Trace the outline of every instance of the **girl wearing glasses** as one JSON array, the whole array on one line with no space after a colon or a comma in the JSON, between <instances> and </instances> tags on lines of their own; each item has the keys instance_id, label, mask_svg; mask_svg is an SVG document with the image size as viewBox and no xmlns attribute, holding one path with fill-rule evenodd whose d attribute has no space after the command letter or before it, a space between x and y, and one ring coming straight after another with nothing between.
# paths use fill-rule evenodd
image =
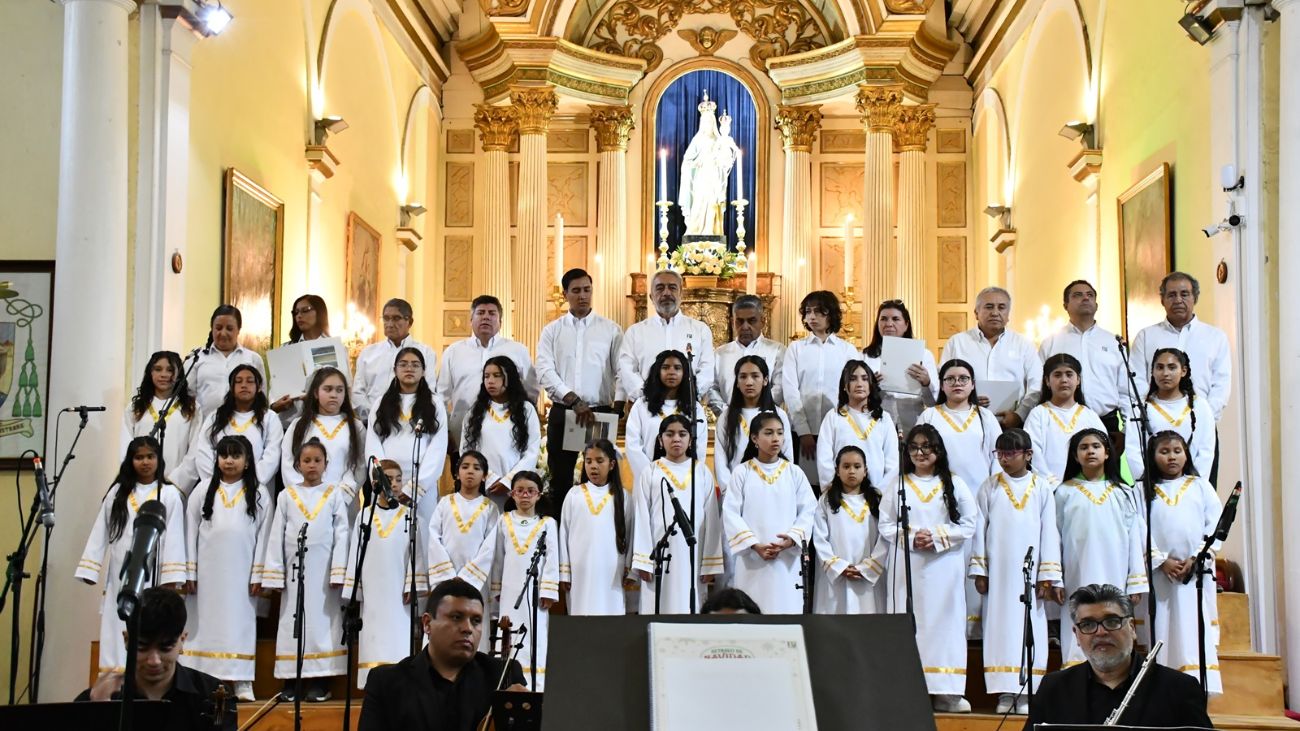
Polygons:
<instances>
[{"instance_id":1,"label":"girl wearing glasses","mask_svg":"<svg viewBox=\"0 0 1300 731\"><path fill-rule=\"evenodd\" d=\"M834 480L836 465L835 456L846 446L858 446L866 454L869 484L884 486L896 485L898 478L899 451L897 431L892 417L883 408L881 391L873 372L864 361L854 359L846 364L840 375L837 407L826 415L821 423L817 448L817 466L820 485L827 486Z\"/></svg>"},{"instance_id":2,"label":"girl wearing glasses","mask_svg":"<svg viewBox=\"0 0 1300 731\"><path fill-rule=\"evenodd\" d=\"M1031 471L1034 452L1030 435L1022 429L1010 428L998 436L996 456L1002 470L983 483L976 497L979 516L968 572L974 579L976 591L985 597L982 634L985 684L989 693L999 694L996 713L1028 713L1028 692L1021 687L1018 674L1023 646L1022 616L1023 560L1032 546L1038 601L1033 603L1034 655L1033 681L1035 690L1046 671L1048 650L1047 639L1048 616L1042 600L1065 601L1061 583L1060 545L1053 494L1055 482Z\"/></svg>"},{"instance_id":3,"label":"girl wearing glasses","mask_svg":"<svg viewBox=\"0 0 1300 731\"><path fill-rule=\"evenodd\" d=\"M940 382L934 357L930 349L922 351L922 360L907 367L907 374L922 387L921 394L883 392L883 407L893 418L899 429L905 431L915 425L921 412L936 402ZM882 378L882 356L884 337L914 338L910 313L901 299L886 300L879 305L871 341L863 351L864 359L879 382Z\"/></svg>"},{"instance_id":4,"label":"girl wearing glasses","mask_svg":"<svg viewBox=\"0 0 1300 731\"><path fill-rule=\"evenodd\" d=\"M1116 454L1105 431L1090 428L1079 432L1071 438L1064 475L1067 480L1055 489L1057 523L1060 534L1065 596L1088 584L1108 584L1123 588L1136 604L1149 589L1143 554L1145 550L1145 527L1136 493L1122 479ZM1069 612L1062 612L1061 651L1063 667L1086 660L1068 625Z\"/></svg>"},{"instance_id":5,"label":"girl wearing glasses","mask_svg":"<svg viewBox=\"0 0 1300 731\"><path fill-rule=\"evenodd\" d=\"M992 454L996 447L996 439L1001 429L996 417L989 409L977 405L979 398L976 391L973 367L964 360L953 359L944 363L940 371L941 388L936 406L924 410L918 420L918 424L929 424L937 429L947 450L952 471L963 479L967 485L981 485L993 472Z\"/></svg>"},{"instance_id":6,"label":"girl wearing glasses","mask_svg":"<svg viewBox=\"0 0 1300 731\"><path fill-rule=\"evenodd\" d=\"M903 487L909 512L909 534L899 535L899 490L885 490L880 505L879 535L888 547L890 586L888 605L890 612L905 612L906 589L903 551L911 551L913 600L918 647L928 689L936 711L966 713L972 708L964 696L967 663L965 575L967 562L962 549L975 535L978 509L966 482L949 469L949 454L936 427L920 423L908 433L903 461Z\"/></svg>"},{"instance_id":7,"label":"girl wearing glasses","mask_svg":"<svg viewBox=\"0 0 1300 731\"><path fill-rule=\"evenodd\" d=\"M379 460L389 459L397 463L407 477L404 491L408 496L418 489L415 511L422 534L436 506L438 498L438 484L447 454L448 418L442 400L434 397L425 375L426 366L422 351L408 346L399 351L394 364L395 377L370 417L366 439L366 454ZM419 462L419 471L414 470L416 458ZM418 488L410 484L418 481Z\"/></svg>"},{"instance_id":8,"label":"girl wearing glasses","mask_svg":"<svg viewBox=\"0 0 1300 731\"><path fill-rule=\"evenodd\" d=\"M481 452L488 460L488 474L485 480L486 494L500 507L504 506L514 474L522 470L535 470L540 450L540 423L534 406L529 401L515 363L508 356L493 356L484 363L479 393L464 420L462 431L463 447Z\"/></svg>"},{"instance_id":9,"label":"girl wearing glasses","mask_svg":"<svg viewBox=\"0 0 1300 731\"><path fill-rule=\"evenodd\" d=\"M792 342L786 352L782 367L782 392L793 429L798 436L798 453L794 457L811 483L819 479L815 463L818 431L825 415L835 407L839 376L845 364L860 355L855 347L837 336L842 324L841 306L835 295L828 291L813 291L804 297L800 305L799 312L808 334L805 338Z\"/></svg>"},{"instance_id":10,"label":"girl wearing glasses","mask_svg":"<svg viewBox=\"0 0 1300 731\"><path fill-rule=\"evenodd\" d=\"M1030 436L1037 462L1032 469L1050 481L1063 476L1069 442L1073 435L1086 428L1105 431L1105 427L1097 414L1085 404L1080 378L1083 365L1073 356L1064 352L1049 356L1044 364L1039 404L1032 409L1026 418L1024 429Z\"/></svg>"}]
</instances>

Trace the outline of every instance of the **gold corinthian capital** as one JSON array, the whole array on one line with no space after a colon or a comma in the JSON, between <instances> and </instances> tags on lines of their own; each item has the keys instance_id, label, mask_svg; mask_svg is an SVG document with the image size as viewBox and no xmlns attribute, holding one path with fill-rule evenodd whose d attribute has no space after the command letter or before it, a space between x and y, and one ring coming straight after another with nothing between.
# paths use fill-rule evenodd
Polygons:
<instances>
[{"instance_id":1,"label":"gold corinthian capital","mask_svg":"<svg viewBox=\"0 0 1300 731\"><path fill-rule=\"evenodd\" d=\"M881 85L862 84L859 88L856 98L856 106L866 127L872 132L893 132L900 109L905 87L901 84Z\"/></svg>"},{"instance_id":2,"label":"gold corinthian capital","mask_svg":"<svg viewBox=\"0 0 1300 731\"><path fill-rule=\"evenodd\" d=\"M822 120L819 104L809 106L779 106L775 122L776 127L782 135L784 149L798 151L811 151L813 142Z\"/></svg>"},{"instance_id":3,"label":"gold corinthian capital","mask_svg":"<svg viewBox=\"0 0 1300 731\"><path fill-rule=\"evenodd\" d=\"M591 110L590 123L596 134L597 152L618 151L626 151L631 132L634 128L632 107L628 106L589 105Z\"/></svg>"},{"instance_id":4,"label":"gold corinthian capital","mask_svg":"<svg viewBox=\"0 0 1300 731\"><path fill-rule=\"evenodd\" d=\"M923 104L925 105L905 106L901 107L894 128L894 143L897 151L926 151L929 130L933 127L936 117L936 104Z\"/></svg>"},{"instance_id":5,"label":"gold corinthian capital","mask_svg":"<svg viewBox=\"0 0 1300 731\"><path fill-rule=\"evenodd\" d=\"M509 148L513 137L518 131L517 112L513 107L482 104L476 104L476 110L474 120L484 151L505 151Z\"/></svg>"},{"instance_id":6,"label":"gold corinthian capital","mask_svg":"<svg viewBox=\"0 0 1300 731\"><path fill-rule=\"evenodd\" d=\"M547 133L549 122L557 108L558 102L554 89L550 87L527 87L511 86L510 90L511 104L517 111L519 123L519 134L524 135L543 135Z\"/></svg>"}]
</instances>

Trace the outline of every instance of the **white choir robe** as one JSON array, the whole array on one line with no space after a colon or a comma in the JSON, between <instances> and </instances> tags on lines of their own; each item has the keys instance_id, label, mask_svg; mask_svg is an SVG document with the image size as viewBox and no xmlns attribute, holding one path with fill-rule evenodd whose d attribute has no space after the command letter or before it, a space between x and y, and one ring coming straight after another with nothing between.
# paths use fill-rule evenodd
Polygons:
<instances>
[{"instance_id":1,"label":"white choir robe","mask_svg":"<svg viewBox=\"0 0 1300 731\"><path fill-rule=\"evenodd\" d=\"M735 471L723 501L723 519L728 551L734 568L733 586L745 592L768 614L801 614L804 610L800 576L801 546L811 541L817 500L803 473L788 460L780 459L770 464L752 458ZM784 550L769 562L752 550L753 545L778 542L778 535L786 535L794 541L794 546Z\"/></svg>"},{"instance_id":2,"label":"white choir robe","mask_svg":"<svg viewBox=\"0 0 1300 731\"><path fill-rule=\"evenodd\" d=\"M523 637L523 646L516 658L522 667L527 685L534 665L537 673L536 687L529 690L544 692L546 665L549 611L537 606L537 626L533 627L532 608L533 588L531 584L517 610L513 605L525 586L528 570L539 545L544 544L544 554L539 562L538 595L540 600L557 600L559 595L558 548L558 528L554 519L547 517L524 517L511 510L500 518L493 533L484 544L484 552L490 551L490 557L476 557L475 562L481 565L491 564L490 598L495 610L491 613L494 618L510 617L516 642L520 639L518 632L520 627L528 627L528 634ZM536 657L531 653L534 639L536 643Z\"/></svg>"},{"instance_id":3,"label":"white choir robe","mask_svg":"<svg viewBox=\"0 0 1300 731\"><path fill-rule=\"evenodd\" d=\"M684 614L690 611L690 591L693 581L696 591L696 610L704 602L706 585L699 578L706 575L715 576L723 573L722 525L715 484L704 462L698 462L695 471L695 490L691 489L691 460L676 463L663 458L654 462L637 477L633 497L635 511L634 516L632 569L646 571L652 577L641 586L639 614L654 615L656 594L654 579L655 564L650 555L673 521L673 507L660 482L660 477L668 479L688 517L693 516L697 541L694 568L689 565L690 551L680 529L670 538L667 553L669 558L663 569L660 614Z\"/></svg>"},{"instance_id":4,"label":"white choir robe","mask_svg":"<svg viewBox=\"0 0 1300 731\"><path fill-rule=\"evenodd\" d=\"M879 490L896 489L899 470L899 443L897 429L889 412L882 412L881 419L875 419L867 412L856 411L846 406L842 412L836 408L828 412L821 423L818 435L816 466L821 492L828 488L835 475L837 453L846 446L857 446L865 452L867 476L871 486Z\"/></svg>"},{"instance_id":5,"label":"white choir robe","mask_svg":"<svg viewBox=\"0 0 1300 731\"><path fill-rule=\"evenodd\" d=\"M297 641L293 635L298 581L294 570L299 531L304 524L308 525L304 566L305 654L303 677L339 676L346 672L346 650L341 641L343 609L340 590L345 580L349 547L348 496L339 486L327 484L308 486L299 484L286 486L279 496L265 556L263 586L269 589L282 589L276 643L275 678L294 678L296 671Z\"/></svg>"},{"instance_id":6,"label":"white choir robe","mask_svg":"<svg viewBox=\"0 0 1300 731\"><path fill-rule=\"evenodd\" d=\"M625 452L634 481L647 469L654 456L655 446L659 438L659 426L663 419L670 415L685 412L680 410L676 399L666 399L659 414L651 414L643 397L634 402L626 419L625 434ZM697 410L697 418L695 440L696 453L701 463L705 462L708 432L707 419L705 407L701 405Z\"/></svg>"},{"instance_id":7,"label":"white choir robe","mask_svg":"<svg viewBox=\"0 0 1300 731\"><path fill-rule=\"evenodd\" d=\"M1084 405L1078 404L1065 408L1059 408L1047 401L1034 407L1024 421L1024 430L1030 435L1033 450L1032 467L1034 472L1049 480L1062 478L1068 457L1070 439L1076 434L1085 429L1096 429L1104 433L1108 431L1095 411Z\"/></svg>"},{"instance_id":8,"label":"white choir robe","mask_svg":"<svg viewBox=\"0 0 1300 731\"><path fill-rule=\"evenodd\" d=\"M572 615L623 615L626 610L623 583L628 571L630 552L620 553L617 549L614 498L608 486L597 486L588 482L569 490L561 512L559 543L559 580L570 584L567 600L568 612ZM625 534L630 548L632 533L632 494L624 491L624 518Z\"/></svg>"},{"instance_id":9,"label":"white choir robe","mask_svg":"<svg viewBox=\"0 0 1300 731\"><path fill-rule=\"evenodd\" d=\"M541 446L541 435L539 419L534 404L525 402L527 429L527 441L522 452L515 444L513 432L514 424L507 406L489 401L488 412L484 414L478 441L468 441L466 428L471 412L466 412L465 423L462 427L462 452L471 449L481 452L488 460L488 471L484 481L485 489L500 481L506 491L488 493L499 510L504 508L513 477L519 471L536 470Z\"/></svg>"},{"instance_id":10,"label":"white choir robe","mask_svg":"<svg viewBox=\"0 0 1300 731\"><path fill-rule=\"evenodd\" d=\"M250 442L259 484L270 485L280 467L283 436L282 426L274 413L268 410L264 416L261 428L257 426L254 412L235 412L228 423L213 440L210 436L215 414L207 415L195 437L189 458L193 463L192 471L186 475L197 479L196 486L204 487L211 481L215 468L215 445L225 436L243 436Z\"/></svg>"},{"instance_id":11,"label":"white choir robe","mask_svg":"<svg viewBox=\"0 0 1300 731\"><path fill-rule=\"evenodd\" d=\"M1153 396L1146 401L1151 437L1163 431L1176 431L1187 441L1190 461L1200 474L1207 477L1211 474L1217 438L1212 409L1206 398L1198 394L1189 409L1186 396L1170 401L1160 400ZM1136 418L1130 415L1125 432L1125 458L1135 481L1144 475L1143 457L1146 445L1142 441L1139 425ZM1193 428L1193 415L1195 419L1195 428Z\"/></svg>"},{"instance_id":12,"label":"white choir robe","mask_svg":"<svg viewBox=\"0 0 1300 731\"><path fill-rule=\"evenodd\" d=\"M993 453L996 448L996 439L1003 432L995 414L985 407L978 407L978 413L970 409L955 411L944 405L937 405L925 410L918 419L918 424L931 424L938 430L947 452L951 472L970 485L980 485L998 469Z\"/></svg>"},{"instance_id":13,"label":"white choir robe","mask_svg":"<svg viewBox=\"0 0 1300 731\"><path fill-rule=\"evenodd\" d=\"M435 395L433 401L437 422L437 430L430 424L425 425L425 432L419 438L419 453L420 467L418 477L419 493L416 502L416 517L420 526L427 525L439 499L439 483L447 457L448 437L450 428L449 417L441 400ZM403 493L412 495L415 476L413 459L416 451L416 438L411 421L407 419L399 420L399 429L382 440L374 430L375 414L372 413L367 429L365 455L380 460L392 460L398 464L402 473ZM402 394L398 413L409 415L414 402L415 394Z\"/></svg>"},{"instance_id":14,"label":"white choir robe","mask_svg":"<svg viewBox=\"0 0 1300 731\"><path fill-rule=\"evenodd\" d=\"M777 404L783 403L782 380L781 374L786 347L779 343L761 335L745 347L735 340L718 347L714 352L714 379L713 386L708 393L708 401L711 409L717 414L727 407L730 402L735 381L735 367L740 358L750 355L756 355L762 358L768 367L768 378L774 399Z\"/></svg>"},{"instance_id":15,"label":"white choir robe","mask_svg":"<svg viewBox=\"0 0 1300 731\"><path fill-rule=\"evenodd\" d=\"M124 623L117 616L117 598L121 585L121 574L134 537L134 523L139 507L149 500L158 499L166 509L166 527L156 549L154 566L143 587L181 583L186 580L185 514L182 494L174 485L153 483L135 485L129 497L126 519L122 532L116 541L109 542L109 522L112 503L120 487L113 486L104 497L75 572L76 578L98 584L103 573L104 589L100 601L99 672L114 671L121 672L125 665Z\"/></svg>"},{"instance_id":16,"label":"white choir robe","mask_svg":"<svg viewBox=\"0 0 1300 731\"><path fill-rule=\"evenodd\" d=\"M1032 407L1038 403L1042 380L1042 362L1034 345L1029 339L1007 328L992 346L980 329L976 327L951 336L946 342L940 358L941 364L953 359L961 359L970 364L974 370L973 376L977 380L1011 381L1020 385L1020 396L1018 402L1012 409L1023 419Z\"/></svg>"},{"instance_id":17,"label":"white choir robe","mask_svg":"<svg viewBox=\"0 0 1300 731\"><path fill-rule=\"evenodd\" d=\"M423 356L425 363L425 370L430 380L430 386L434 387L433 374L437 373L437 355L429 346L409 336L396 345L386 338L365 346L357 356L351 389L352 405L358 416L364 420L377 405L395 377L395 363L398 352L408 347L417 349Z\"/></svg>"},{"instance_id":18,"label":"white choir robe","mask_svg":"<svg viewBox=\"0 0 1300 731\"><path fill-rule=\"evenodd\" d=\"M864 494L845 495L838 511L832 511L828 501L829 495L824 493L816 505L813 540L821 570L814 583L814 612L820 614L872 614L885 612L887 586L882 579L885 572L886 548L884 542L878 540L878 519L872 515ZM842 575L849 566L856 566L864 579L847 579Z\"/></svg>"},{"instance_id":19,"label":"white choir robe","mask_svg":"<svg viewBox=\"0 0 1300 731\"><path fill-rule=\"evenodd\" d=\"M205 414L215 412L221 404L229 390L229 373L242 364L252 365L262 377L261 382L265 385L269 383L262 356L237 344L230 354L223 354L214 345L205 353L201 351L189 379L191 393L195 394L198 407Z\"/></svg>"},{"instance_id":20,"label":"white choir robe","mask_svg":"<svg viewBox=\"0 0 1300 731\"><path fill-rule=\"evenodd\" d=\"M1130 595L1146 594L1149 588L1143 556L1146 541L1144 519L1136 489L1102 480L1089 482L1081 477L1061 484L1055 490L1058 529L1060 534L1064 589L1067 597L1080 587L1094 583L1114 585ZM1062 666L1078 664L1086 660L1075 639L1068 611L1061 611Z\"/></svg>"},{"instance_id":21,"label":"white choir robe","mask_svg":"<svg viewBox=\"0 0 1300 731\"><path fill-rule=\"evenodd\" d=\"M356 498L359 483L358 474L365 474L365 451L361 450L357 465L350 469L347 461L352 438L360 440L363 446L366 435L365 425L354 421L350 430L344 425L345 417L341 414L331 416L319 415L303 434L303 444L315 436L326 448L327 463L321 481L326 484L337 484L346 494L350 503ZM284 428L279 469L283 484L288 485L301 484L304 480L294 466L295 458L292 440L299 419L295 418Z\"/></svg>"},{"instance_id":22,"label":"white choir robe","mask_svg":"<svg viewBox=\"0 0 1300 731\"><path fill-rule=\"evenodd\" d=\"M187 495L194 483L192 478L187 477L186 460L197 436L196 431L202 415L201 411L196 411L193 419L188 418L182 413L179 402L174 402L167 413L165 433L157 436L163 442L162 457L165 462L165 478L181 490L182 495ZM137 420L129 402L124 413L123 426L120 440L121 454L124 458L130 441L135 438L150 435L158 417L168 400L155 397L144 414Z\"/></svg>"},{"instance_id":23,"label":"white choir robe","mask_svg":"<svg viewBox=\"0 0 1300 731\"><path fill-rule=\"evenodd\" d=\"M479 568L474 562L485 542L492 534L500 517L500 511L491 499L483 495L468 500L463 494L456 492L439 501L429 523L427 555L428 579L431 587L446 580L459 577L485 591L489 580L490 564Z\"/></svg>"},{"instance_id":24,"label":"white choir robe","mask_svg":"<svg viewBox=\"0 0 1300 731\"><path fill-rule=\"evenodd\" d=\"M988 577L988 592L985 598L982 635L985 685L989 693L1016 693L1020 691L1019 674L1023 644L1024 607L1019 598L1023 593L1023 560L1029 548L1034 548L1035 583L1049 581L1054 586L1061 586L1060 544L1053 493L1056 482L1031 472L1016 478L1000 472L983 482L976 499L980 512L969 568L970 577ZM1035 654L1032 676L1035 690L1046 672L1048 649L1046 600L1035 598L1033 605L1033 622Z\"/></svg>"},{"instance_id":25,"label":"white choir robe","mask_svg":"<svg viewBox=\"0 0 1300 731\"><path fill-rule=\"evenodd\" d=\"M253 681L255 672L257 598L249 594L250 585L263 583L263 559L273 520L275 504L265 486L246 486L242 482L228 483L223 481L211 488L215 491L210 520L202 517L208 486L201 487L192 494L186 506L187 578L196 583L196 592L187 606L191 612L188 625L192 628L183 651L186 665L227 681ZM247 513L248 500L255 500L256 516L251 519ZM279 425L273 413L268 412L267 422Z\"/></svg>"},{"instance_id":26,"label":"white choir robe","mask_svg":"<svg viewBox=\"0 0 1300 731\"><path fill-rule=\"evenodd\" d=\"M714 437L714 454L713 458L714 472L718 484L724 493L731 480L731 475L739 466L750 441L750 426L754 417L761 411L757 408L742 408L737 435L726 434L725 426L729 413L729 408L724 408L718 417ZM777 406L776 412L781 419L785 434L782 450L783 455L792 461L795 457L794 433L785 410ZM726 455L727 449L734 441L735 445L734 453L729 460Z\"/></svg>"},{"instance_id":27,"label":"white choir robe","mask_svg":"<svg viewBox=\"0 0 1300 731\"><path fill-rule=\"evenodd\" d=\"M899 536L898 490L886 490L882 496L879 526L880 536L887 546L889 586L888 610L892 613L904 613L906 606L904 551L911 549L912 580L917 644L928 690L931 695L964 695L966 685L967 652L964 580L967 571L962 547L974 537L979 510L965 482L955 474L952 479L960 516L958 522L952 522L944 499L942 482L938 476L922 477L909 474L905 479L909 512L909 535ZM934 540L934 549L921 551L911 548L916 532L929 529Z\"/></svg>"},{"instance_id":28,"label":"white choir robe","mask_svg":"<svg viewBox=\"0 0 1300 731\"><path fill-rule=\"evenodd\" d=\"M403 602L403 596L409 592L411 580L408 507L402 506L387 510L380 508L371 513L368 504L356 515L350 535L346 572L342 592L342 601L345 608L352 598L357 565L362 521L371 517L371 530L360 581L355 590L360 606L362 623L357 650L357 687L364 689L370 668L397 663L410 653L409 633L401 630L410 627L410 607ZM416 595L428 592L427 578L421 573L416 576Z\"/></svg>"},{"instance_id":29,"label":"white choir robe","mask_svg":"<svg viewBox=\"0 0 1300 731\"><path fill-rule=\"evenodd\" d=\"M1194 557L1203 548L1205 537L1214 533L1222 507L1214 488L1203 478L1188 476L1159 482L1156 486L1156 498L1151 504L1152 558L1156 612L1154 640L1163 640L1165 644L1157 658L1158 663L1199 678L1198 630L1195 577L1187 584L1172 581L1158 568L1168 558L1182 560ZM1207 686L1210 693L1223 693L1217 651L1219 636L1216 587L1212 576L1207 576L1204 591L1204 616L1206 631Z\"/></svg>"},{"instance_id":30,"label":"white choir robe","mask_svg":"<svg viewBox=\"0 0 1300 731\"><path fill-rule=\"evenodd\" d=\"M922 388L920 395L882 391L883 407L893 418L899 430L905 433L915 425L921 412L935 404L941 385L933 353L928 348L922 351L921 365L930 377L930 385ZM862 358L878 376L882 371L882 358L867 356L864 351Z\"/></svg>"}]
</instances>

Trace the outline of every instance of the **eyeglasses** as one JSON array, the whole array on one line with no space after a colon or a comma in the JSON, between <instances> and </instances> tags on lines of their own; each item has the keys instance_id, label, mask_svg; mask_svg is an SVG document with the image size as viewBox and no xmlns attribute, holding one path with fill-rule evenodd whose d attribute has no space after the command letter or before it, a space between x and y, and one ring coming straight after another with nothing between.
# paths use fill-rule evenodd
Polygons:
<instances>
[{"instance_id":1,"label":"eyeglasses","mask_svg":"<svg viewBox=\"0 0 1300 731\"><path fill-rule=\"evenodd\" d=\"M415 370L422 369L423 365L417 361L401 361L395 364L395 369L400 369Z\"/></svg>"},{"instance_id":2,"label":"eyeglasses","mask_svg":"<svg viewBox=\"0 0 1300 731\"><path fill-rule=\"evenodd\" d=\"M947 385L965 385L971 383L972 380L970 376L947 376L942 379L942 382Z\"/></svg>"},{"instance_id":3,"label":"eyeglasses","mask_svg":"<svg viewBox=\"0 0 1300 731\"><path fill-rule=\"evenodd\" d=\"M539 490L536 488L531 488L517 487L512 490L512 494L523 497L535 496L539 495Z\"/></svg>"},{"instance_id":4,"label":"eyeglasses","mask_svg":"<svg viewBox=\"0 0 1300 731\"><path fill-rule=\"evenodd\" d=\"M1082 619L1075 623L1075 629L1081 633L1087 635L1091 635L1097 632L1099 627L1105 628L1109 632L1114 632L1119 630L1131 616L1125 616L1109 615L1099 620L1091 619Z\"/></svg>"},{"instance_id":5,"label":"eyeglasses","mask_svg":"<svg viewBox=\"0 0 1300 731\"><path fill-rule=\"evenodd\" d=\"M928 455L936 453L936 449L933 445L926 443L928 444L908 444L907 449L910 454Z\"/></svg>"},{"instance_id":6,"label":"eyeglasses","mask_svg":"<svg viewBox=\"0 0 1300 731\"><path fill-rule=\"evenodd\" d=\"M399 323L409 319L404 316L384 316L381 318L384 323Z\"/></svg>"},{"instance_id":7,"label":"eyeglasses","mask_svg":"<svg viewBox=\"0 0 1300 731\"><path fill-rule=\"evenodd\" d=\"M291 314L295 316L308 314L314 311L314 308L311 306L305 306L291 310Z\"/></svg>"},{"instance_id":8,"label":"eyeglasses","mask_svg":"<svg viewBox=\"0 0 1300 731\"><path fill-rule=\"evenodd\" d=\"M993 450L992 455L997 458L1004 458L1009 459L1026 453L1030 450L1016 449L1005 449L1003 450Z\"/></svg>"}]
</instances>

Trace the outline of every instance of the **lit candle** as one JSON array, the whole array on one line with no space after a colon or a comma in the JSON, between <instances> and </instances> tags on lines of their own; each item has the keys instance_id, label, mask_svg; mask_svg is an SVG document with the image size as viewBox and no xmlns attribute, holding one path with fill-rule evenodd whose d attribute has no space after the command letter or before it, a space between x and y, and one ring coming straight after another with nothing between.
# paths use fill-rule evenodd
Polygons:
<instances>
[{"instance_id":1,"label":"lit candle","mask_svg":"<svg viewBox=\"0 0 1300 731\"><path fill-rule=\"evenodd\" d=\"M742 163L743 151L738 149L736 160L736 196L735 200L741 200L744 198L743 193L743 180Z\"/></svg>"},{"instance_id":2,"label":"lit candle","mask_svg":"<svg viewBox=\"0 0 1300 731\"><path fill-rule=\"evenodd\" d=\"M557 284L562 280L564 269L564 221L562 215L557 212L555 220L554 238L555 244L554 250L555 254L554 266L555 270L555 281Z\"/></svg>"},{"instance_id":3,"label":"lit candle","mask_svg":"<svg viewBox=\"0 0 1300 731\"><path fill-rule=\"evenodd\" d=\"M659 201L667 201L666 184L667 180L666 175L666 150L661 148L659 155L659 168L660 192Z\"/></svg>"},{"instance_id":4,"label":"lit candle","mask_svg":"<svg viewBox=\"0 0 1300 731\"><path fill-rule=\"evenodd\" d=\"M843 228L844 252L845 259L844 280L844 285L846 289L853 286L854 280L853 222L854 218L851 213L846 215Z\"/></svg>"}]
</instances>

